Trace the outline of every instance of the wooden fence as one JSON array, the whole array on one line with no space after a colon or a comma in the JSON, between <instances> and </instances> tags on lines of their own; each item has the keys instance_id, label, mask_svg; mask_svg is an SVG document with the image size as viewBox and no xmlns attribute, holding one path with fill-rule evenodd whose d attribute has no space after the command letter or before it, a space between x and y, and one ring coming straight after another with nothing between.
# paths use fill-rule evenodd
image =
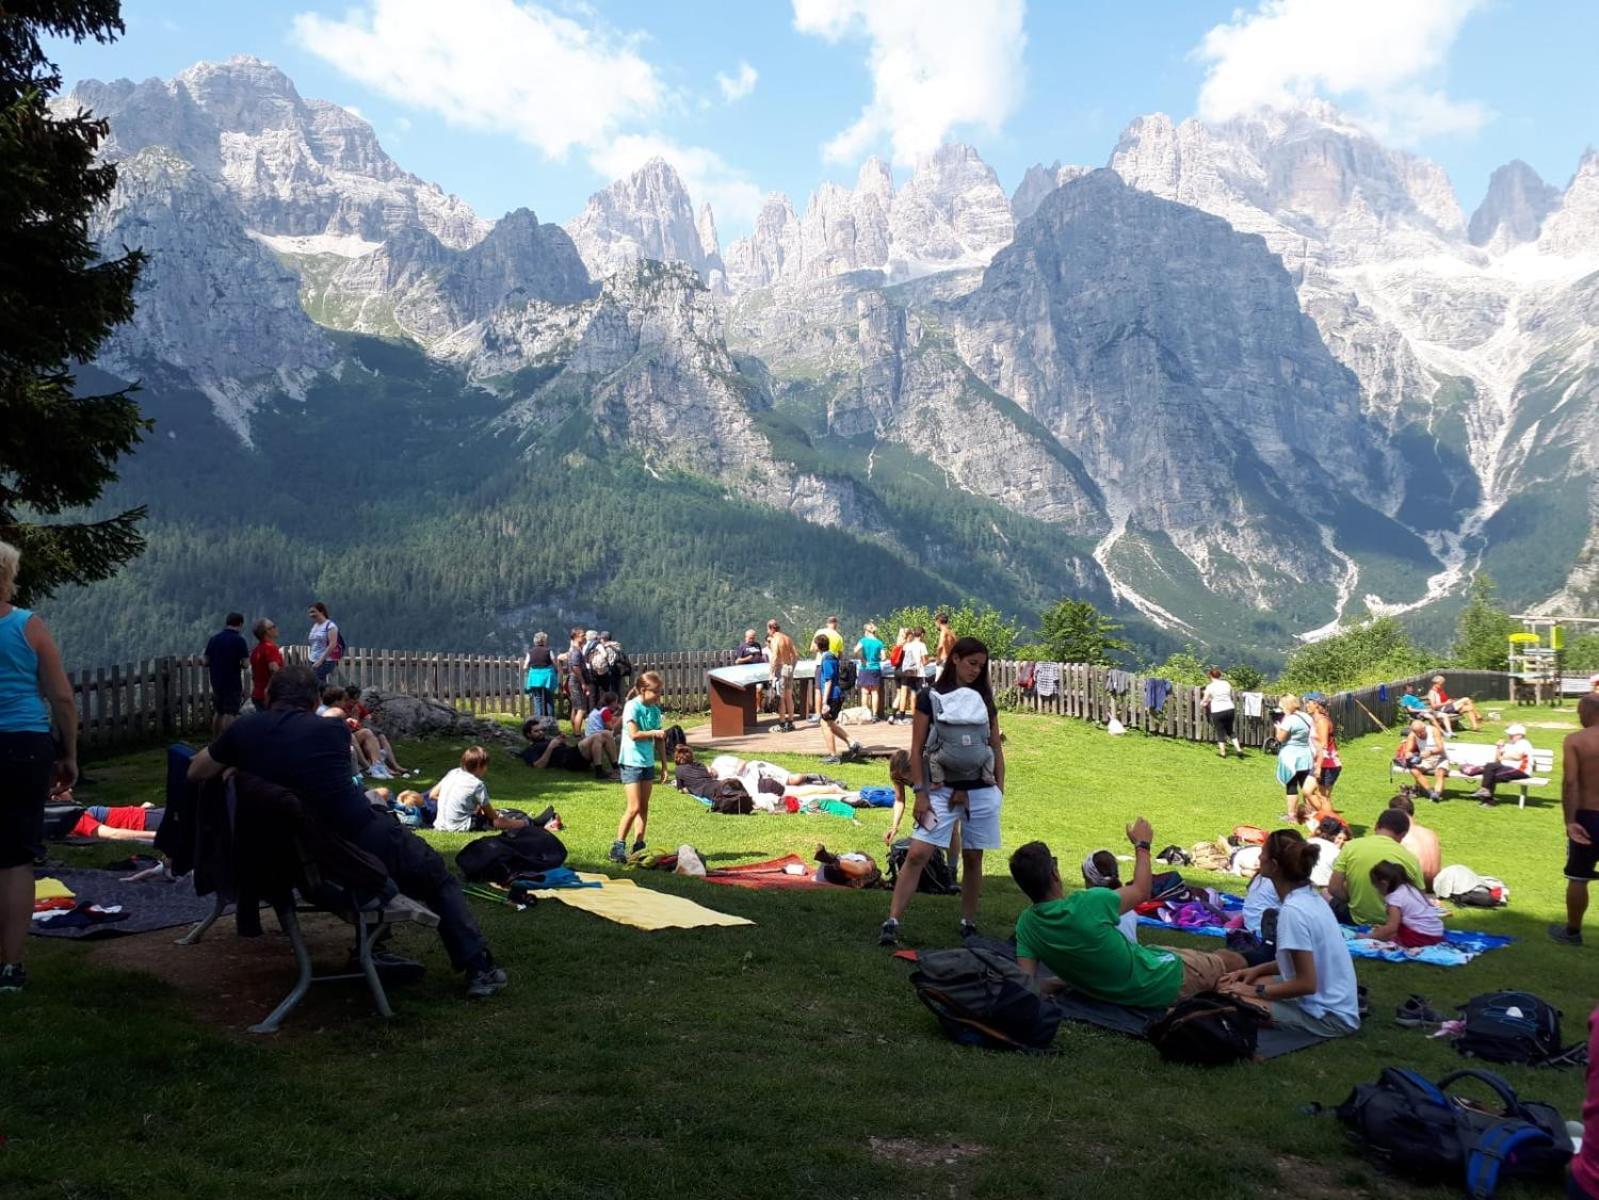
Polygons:
<instances>
[{"instance_id":1,"label":"wooden fence","mask_svg":"<svg viewBox=\"0 0 1599 1200\"><path fill-rule=\"evenodd\" d=\"M171 656L71 673L84 751L92 753L206 732L213 712L209 674L198 656ZM1104 723L1114 714L1130 729L1197 742L1212 739L1197 687L1172 686L1158 710L1148 702L1144 677L1123 672L1114 679L1123 689L1112 693L1110 669L1064 663L1058 686L1047 696L1016 686L1026 663L994 661L990 677L1001 706ZM334 681L390 693L432 697L478 713L526 715L531 711L520 657L352 649L338 666ZM664 678L663 706L686 713L707 708L705 672L733 662L733 650L639 652L631 655L636 671L655 670ZM1417 683L1424 692L1429 675L1330 696L1328 707L1344 739L1394 726L1405 684ZM1496 702L1509 698L1509 676L1501 672L1449 672L1450 692ZM1244 741L1257 746L1264 739L1274 699L1266 696L1259 716L1246 716L1241 699L1237 734ZM305 660L306 648L284 647L288 660Z\"/></svg>"}]
</instances>

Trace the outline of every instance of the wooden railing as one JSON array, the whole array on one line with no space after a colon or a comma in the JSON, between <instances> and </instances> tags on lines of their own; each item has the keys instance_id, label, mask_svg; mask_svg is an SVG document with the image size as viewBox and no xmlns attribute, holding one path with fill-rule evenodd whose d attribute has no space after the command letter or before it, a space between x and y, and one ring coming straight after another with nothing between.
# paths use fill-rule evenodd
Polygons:
<instances>
[{"instance_id":1,"label":"wooden railing","mask_svg":"<svg viewBox=\"0 0 1599 1200\"><path fill-rule=\"evenodd\" d=\"M213 709L209 674L198 656L175 656L71 673L80 720L82 749L91 753L203 733L209 729ZM352 649L338 666L332 681L391 693L435 698L479 714L529 714L521 657ZM1016 687L1023 663L996 660L990 667L996 698L1007 708L1105 723L1113 714L1130 729L1201 743L1212 737L1197 687L1173 686L1158 712L1147 703L1144 677L1128 674L1124 692L1111 693L1108 668L1064 664L1058 687L1048 697ZM702 712L707 706L705 671L733 663L732 650L632 652L634 671L656 670L664 681L663 707L680 712ZM1343 738L1394 727L1398 719L1398 698L1410 682L1424 691L1431 674L1329 696L1328 706ZM1499 703L1510 696L1508 675L1497 672L1449 671L1450 692ZM1258 746L1265 736L1276 697L1264 697L1260 716L1246 716L1240 695L1239 738ZM308 651L302 646L283 647L287 659L304 661Z\"/></svg>"}]
</instances>

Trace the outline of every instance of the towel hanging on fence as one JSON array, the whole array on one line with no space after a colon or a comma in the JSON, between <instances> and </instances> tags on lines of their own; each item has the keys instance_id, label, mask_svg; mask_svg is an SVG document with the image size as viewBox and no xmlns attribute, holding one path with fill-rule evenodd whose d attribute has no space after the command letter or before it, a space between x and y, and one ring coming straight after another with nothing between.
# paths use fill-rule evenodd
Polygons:
<instances>
[{"instance_id":1,"label":"towel hanging on fence","mask_svg":"<svg viewBox=\"0 0 1599 1200\"><path fill-rule=\"evenodd\" d=\"M1146 707L1151 711L1158 713L1162 712L1172 686L1170 681L1164 678L1152 677L1144 680L1144 688Z\"/></svg>"},{"instance_id":2,"label":"towel hanging on fence","mask_svg":"<svg viewBox=\"0 0 1599 1200\"><path fill-rule=\"evenodd\" d=\"M1106 679L1106 688L1111 694L1119 696L1129 691L1131 687L1132 677L1130 673L1119 669L1112 669L1107 672Z\"/></svg>"},{"instance_id":3,"label":"towel hanging on fence","mask_svg":"<svg viewBox=\"0 0 1599 1200\"><path fill-rule=\"evenodd\" d=\"M1263 715L1263 708L1264 694L1260 692L1242 692L1243 712L1245 717L1259 717Z\"/></svg>"},{"instance_id":4,"label":"towel hanging on fence","mask_svg":"<svg viewBox=\"0 0 1599 1200\"><path fill-rule=\"evenodd\" d=\"M1036 694L1040 697L1049 697L1054 696L1059 688L1062 670L1061 665L1057 663L1039 663L1036 667L1034 678L1035 682Z\"/></svg>"}]
</instances>

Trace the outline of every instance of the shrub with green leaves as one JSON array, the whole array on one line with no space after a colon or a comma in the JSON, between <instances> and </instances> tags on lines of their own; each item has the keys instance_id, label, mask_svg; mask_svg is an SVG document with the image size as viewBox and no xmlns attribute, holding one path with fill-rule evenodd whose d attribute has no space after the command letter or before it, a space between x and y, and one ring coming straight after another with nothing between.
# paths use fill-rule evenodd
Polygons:
<instances>
[{"instance_id":1,"label":"shrub with green leaves","mask_svg":"<svg viewBox=\"0 0 1599 1200\"><path fill-rule=\"evenodd\" d=\"M1301 692L1315 690L1334 692L1401 678L1421 672L1431 665L1429 656L1413 644L1408 633L1395 617L1369 619L1323 640L1305 645L1289 656L1280 684L1286 691Z\"/></svg>"}]
</instances>

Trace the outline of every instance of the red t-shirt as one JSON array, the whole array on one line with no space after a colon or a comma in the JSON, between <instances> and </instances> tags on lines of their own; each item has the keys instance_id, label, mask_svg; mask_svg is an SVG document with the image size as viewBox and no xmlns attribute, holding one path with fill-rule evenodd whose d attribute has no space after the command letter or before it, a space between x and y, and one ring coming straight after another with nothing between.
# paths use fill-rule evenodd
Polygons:
<instances>
[{"instance_id":1,"label":"red t-shirt","mask_svg":"<svg viewBox=\"0 0 1599 1200\"><path fill-rule=\"evenodd\" d=\"M252 700L264 701L267 686L272 674L272 665L276 664L280 669L284 662L281 651L276 644L268 641L260 641L252 650L249 657L252 676Z\"/></svg>"}]
</instances>

